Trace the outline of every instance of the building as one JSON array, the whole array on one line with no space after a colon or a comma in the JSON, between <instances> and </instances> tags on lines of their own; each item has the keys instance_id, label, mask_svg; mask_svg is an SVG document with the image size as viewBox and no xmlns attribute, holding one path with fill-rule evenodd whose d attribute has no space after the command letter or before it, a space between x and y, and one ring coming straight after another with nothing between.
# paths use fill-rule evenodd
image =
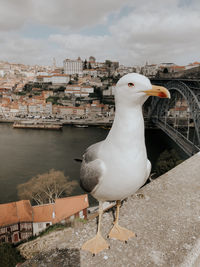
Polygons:
<instances>
[{"instance_id":1,"label":"building","mask_svg":"<svg viewBox=\"0 0 200 267\"><path fill-rule=\"evenodd\" d=\"M200 62L196 62L198 61L191 63L188 65L184 67L187 69L191 69L192 68L199 67L200 66Z\"/></svg>"},{"instance_id":2,"label":"building","mask_svg":"<svg viewBox=\"0 0 200 267\"><path fill-rule=\"evenodd\" d=\"M85 114L85 108L81 106L77 107L73 106L55 106L57 107L53 107L53 113L56 114L56 113L62 116L74 115L77 116L84 116Z\"/></svg>"},{"instance_id":3,"label":"building","mask_svg":"<svg viewBox=\"0 0 200 267\"><path fill-rule=\"evenodd\" d=\"M1 214L0 221L0 242L5 242L16 243L29 237L32 236L33 231L32 218L32 208L29 200L23 200L19 201L5 204L0 204L0 216Z\"/></svg>"},{"instance_id":4,"label":"building","mask_svg":"<svg viewBox=\"0 0 200 267\"><path fill-rule=\"evenodd\" d=\"M96 58L92 56L89 57L89 62L91 63L95 63L96 62Z\"/></svg>"},{"instance_id":5,"label":"building","mask_svg":"<svg viewBox=\"0 0 200 267\"><path fill-rule=\"evenodd\" d=\"M146 64L145 66L141 68L141 74L142 74L149 77L153 77L157 74L158 70L158 65L154 64Z\"/></svg>"},{"instance_id":6,"label":"building","mask_svg":"<svg viewBox=\"0 0 200 267\"><path fill-rule=\"evenodd\" d=\"M87 69L83 70L83 75L88 76L86 75L90 75L92 77L97 77L97 70L95 69Z\"/></svg>"},{"instance_id":7,"label":"building","mask_svg":"<svg viewBox=\"0 0 200 267\"><path fill-rule=\"evenodd\" d=\"M65 84L69 82L70 80L70 79L69 75L63 74L54 74L50 75L40 75L36 77L35 81L41 83L49 83L51 82L53 84Z\"/></svg>"},{"instance_id":8,"label":"building","mask_svg":"<svg viewBox=\"0 0 200 267\"><path fill-rule=\"evenodd\" d=\"M88 62L91 67L93 68L97 67L96 60L96 58L92 56L89 57L89 62Z\"/></svg>"},{"instance_id":9,"label":"building","mask_svg":"<svg viewBox=\"0 0 200 267\"><path fill-rule=\"evenodd\" d=\"M88 85L81 85L81 92L84 93L88 93L88 96L90 93L94 93L94 88L92 86Z\"/></svg>"},{"instance_id":10,"label":"building","mask_svg":"<svg viewBox=\"0 0 200 267\"><path fill-rule=\"evenodd\" d=\"M88 200L88 196L86 194L82 195L56 199L55 203L48 204L44 205L32 206L31 205L29 200L23 200L15 202L4 204L0 204L0 243L5 242L16 243L29 237L35 235L44 230L49 226L58 223L65 223L68 221L72 221L76 218L80 218L87 219L87 209L89 206Z\"/></svg>"},{"instance_id":11,"label":"building","mask_svg":"<svg viewBox=\"0 0 200 267\"><path fill-rule=\"evenodd\" d=\"M69 75L63 74L55 74L51 76L51 80L52 84L60 84L67 83L71 80L70 79Z\"/></svg>"},{"instance_id":12,"label":"building","mask_svg":"<svg viewBox=\"0 0 200 267\"><path fill-rule=\"evenodd\" d=\"M83 63L81 59L80 60L80 56L77 60L74 60L66 59L63 61L64 71L65 74L72 75L76 74L81 75L83 74Z\"/></svg>"},{"instance_id":13,"label":"building","mask_svg":"<svg viewBox=\"0 0 200 267\"><path fill-rule=\"evenodd\" d=\"M72 84L68 84L66 87L65 92L66 96L68 93L69 95L72 94L77 97L88 97L90 93L94 93L94 88L89 85Z\"/></svg>"}]
</instances>

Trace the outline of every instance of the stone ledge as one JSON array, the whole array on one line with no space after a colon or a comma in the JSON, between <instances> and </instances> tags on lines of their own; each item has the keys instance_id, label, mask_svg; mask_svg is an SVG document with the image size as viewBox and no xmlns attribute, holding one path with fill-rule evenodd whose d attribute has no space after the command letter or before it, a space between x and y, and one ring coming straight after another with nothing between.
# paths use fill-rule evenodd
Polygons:
<instances>
[{"instance_id":1,"label":"stone ledge","mask_svg":"<svg viewBox=\"0 0 200 267\"><path fill-rule=\"evenodd\" d=\"M76 249L80 254L80 265L76 266L112 266L119 267L123 266L152 267L158 266L167 267L171 266L190 267L195 267L200 266L200 153L198 153L178 166L141 189L135 195L124 202L120 210L120 217L119 221L120 225L128 228L136 233L137 237L129 240L127 244L121 242L116 240L108 240L110 246L110 250L106 250L93 257L90 253L80 250L81 245L88 239L93 237L96 231L96 219L92 220L78 229L70 229L70 235L62 235L62 239L56 239L56 248L58 251L68 249L66 256L66 261L69 261L69 251ZM113 216L111 211L104 214L102 224L102 234L105 238L112 226ZM32 266L37 263L37 266L44 266L44 261L45 257L41 255L37 261L31 260L21 266ZM51 239L49 239L48 246L48 250L55 249L55 243L53 244ZM52 266L53 258L51 262L45 266ZM61 266L65 266L63 261Z\"/></svg>"}]
</instances>

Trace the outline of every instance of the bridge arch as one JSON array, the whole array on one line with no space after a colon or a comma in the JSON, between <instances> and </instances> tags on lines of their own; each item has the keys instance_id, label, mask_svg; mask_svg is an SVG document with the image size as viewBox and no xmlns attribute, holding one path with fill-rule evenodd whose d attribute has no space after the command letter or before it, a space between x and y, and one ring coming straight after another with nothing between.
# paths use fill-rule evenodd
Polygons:
<instances>
[{"instance_id":1,"label":"bridge arch","mask_svg":"<svg viewBox=\"0 0 200 267\"><path fill-rule=\"evenodd\" d=\"M196 137L196 141L194 145L196 145L199 149L200 151L200 88L197 89L199 90L193 90L187 85L184 82L180 81L170 81L164 84L163 84L171 93L173 99L174 95L173 92L178 92L185 100L186 101L189 108L191 114L191 118L193 119ZM162 117L165 116L169 106L169 100L165 99L153 98L152 100L151 107L149 115L155 123Z\"/></svg>"}]
</instances>

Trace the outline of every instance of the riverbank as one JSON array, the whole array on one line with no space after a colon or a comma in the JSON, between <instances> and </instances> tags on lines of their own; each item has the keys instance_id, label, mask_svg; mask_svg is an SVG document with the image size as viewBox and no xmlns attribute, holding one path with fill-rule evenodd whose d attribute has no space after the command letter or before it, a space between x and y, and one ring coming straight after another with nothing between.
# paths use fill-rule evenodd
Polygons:
<instances>
[{"instance_id":1,"label":"riverbank","mask_svg":"<svg viewBox=\"0 0 200 267\"><path fill-rule=\"evenodd\" d=\"M112 125L113 121L113 119L109 119L105 118L101 119L60 119L28 119L28 118L23 120L18 118L6 119L8 118L1 118L0 121L0 123L12 123L17 125L18 123L20 124L21 123L27 126L29 125L27 124L38 125L51 125L49 124L56 125L56 124L63 125L67 125L78 126L76 125L85 126L102 126L109 127ZM32 128L30 127L25 127L28 128ZM33 127L36 128L38 127Z\"/></svg>"}]
</instances>

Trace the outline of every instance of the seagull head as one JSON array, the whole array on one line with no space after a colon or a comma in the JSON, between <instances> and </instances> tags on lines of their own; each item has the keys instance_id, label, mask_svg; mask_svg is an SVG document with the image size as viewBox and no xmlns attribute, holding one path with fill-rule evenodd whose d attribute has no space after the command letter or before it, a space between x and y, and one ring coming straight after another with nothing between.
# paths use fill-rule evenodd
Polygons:
<instances>
[{"instance_id":1,"label":"seagull head","mask_svg":"<svg viewBox=\"0 0 200 267\"><path fill-rule=\"evenodd\" d=\"M130 106L137 105L137 104L141 105L146 101L149 96L156 96L162 98L170 98L170 94L168 90L165 88L161 86L152 85L150 81L147 77L140 74L134 73L129 73L121 78L117 83L115 93L115 99L116 103L121 102L119 103L123 103L126 105L132 105Z\"/></svg>"}]
</instances>

